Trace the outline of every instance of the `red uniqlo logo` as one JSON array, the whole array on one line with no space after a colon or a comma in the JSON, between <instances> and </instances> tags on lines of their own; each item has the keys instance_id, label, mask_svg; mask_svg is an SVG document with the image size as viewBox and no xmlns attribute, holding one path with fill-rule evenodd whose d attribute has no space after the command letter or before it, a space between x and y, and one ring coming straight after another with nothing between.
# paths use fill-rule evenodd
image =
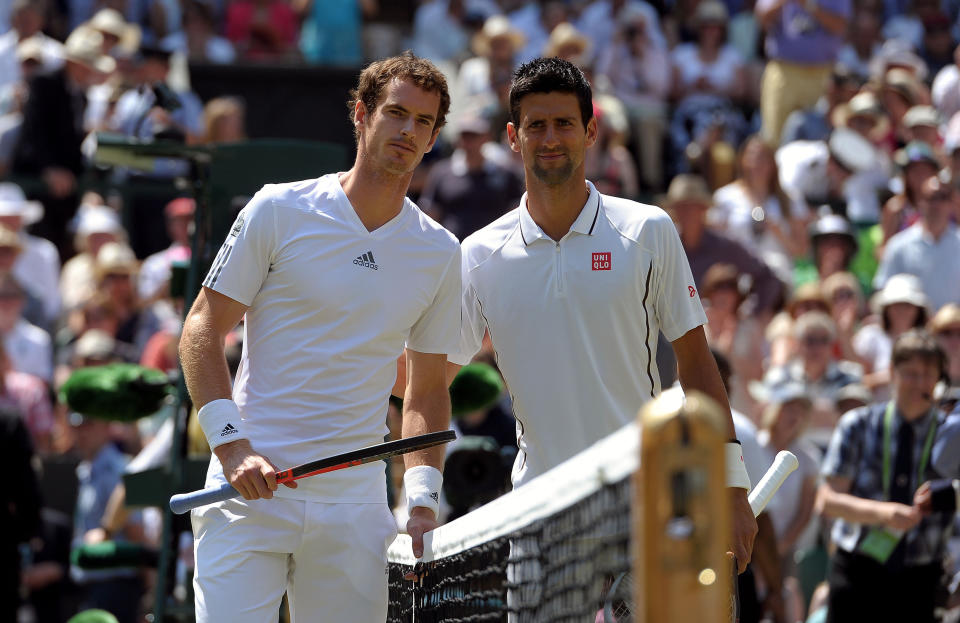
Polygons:
<instances>
[{"instance_id":1,"label":"red uniqlo logo","mask_svg":"<svg viewBox=\"0 0 960 623\"><path fill-rule=\"evenodd\" d=\"M601 252L599 253L592 253L592 270L611 270L611 252Z\"/></svg>"}]
</instances>

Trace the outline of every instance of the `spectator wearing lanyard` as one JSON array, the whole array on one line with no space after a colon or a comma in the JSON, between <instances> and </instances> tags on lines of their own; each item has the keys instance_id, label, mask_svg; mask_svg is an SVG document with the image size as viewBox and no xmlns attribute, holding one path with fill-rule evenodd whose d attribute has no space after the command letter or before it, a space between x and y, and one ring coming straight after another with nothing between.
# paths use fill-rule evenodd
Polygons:
<instances>
[{"instance_id":1,"label":"spectator wearing lanyard","mask_svg":"<svg viewBox=\"0 0 960 623\"><path fill-rule=\"evenodd\" d=\"M892 359L893 400L857 409L844 415L835 431L821 471L825 481L819 489L817 507L825 516L836 519L831 537L837 549L829 576L830 589L828 623L852 620L933 622L953 513L949 510L933 511L925 497L915 492L926 481L960 476L960 423L956 416L943 416L932 399L934 387L945 371L945 354L932 336L921 330L907 331L894 344ZM931 485L925 485L920 493L931 491Z\"/></svg>"}]
</instances>

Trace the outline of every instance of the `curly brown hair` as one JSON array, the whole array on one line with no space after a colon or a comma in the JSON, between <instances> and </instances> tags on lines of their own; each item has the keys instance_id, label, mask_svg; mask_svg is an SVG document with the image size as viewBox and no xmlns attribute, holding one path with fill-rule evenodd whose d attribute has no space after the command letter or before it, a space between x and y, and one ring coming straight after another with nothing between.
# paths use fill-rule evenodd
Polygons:
<instances>
[{"instance_id":1,"label":"curly brown hair","mask_svg":"<svg viewBox=\"0 0 960 623\"><path fill-rule=\"evenodd\" d=\"M349 93L348 107L351 123L353 119L353 113L357 102L362 101L368 111L373 112L382 99L385 86L395 78L408 80L423 90L440 94L440 105L434 127L434 132L444 126L450 105L450 97L446 79L440 70L430 61L416 56L408 50L399 55L371 63L361 72L358 82L358 86ZM355 129L355 136L360 137Z\"/></svg>"}]
</instances>

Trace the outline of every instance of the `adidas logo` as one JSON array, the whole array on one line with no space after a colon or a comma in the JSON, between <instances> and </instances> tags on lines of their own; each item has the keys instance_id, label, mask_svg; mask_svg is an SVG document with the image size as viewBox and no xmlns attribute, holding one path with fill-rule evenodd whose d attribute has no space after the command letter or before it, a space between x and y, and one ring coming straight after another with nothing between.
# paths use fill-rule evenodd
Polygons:
<instances>
[{"instance_id":1,"label":"adidas logo","mask_svg":"<svg viewBox=\"0 0 960 623\"><path fill-rule=\"evenodd\" d=\"M439 499L438 492L432 492L431 491L430 496L435 502L438 502L438 497Z\"/></svg>"},{"instance_id":2,"label":"adidas logo","mask_svg":"<svg viewBox=\"0 0 960 623\"><path fill-rule=\"evenodd\" d=\"M225 437L233 434L237 434L238 431L232 424L228 423L222 430L219 437Z\"/></svg>"},{"instance_id":3,"label":"adidas logo","mask_svg":"<svg viewBox=\"0 0 960 623\"><path fill-rule=\"evenodd\" d=\"M374 270L378 270L378 266L375 262L372 252L369 251L358 257L352 262L356 265L364 267L373 269Z\"/></svg>"}]
</instances>

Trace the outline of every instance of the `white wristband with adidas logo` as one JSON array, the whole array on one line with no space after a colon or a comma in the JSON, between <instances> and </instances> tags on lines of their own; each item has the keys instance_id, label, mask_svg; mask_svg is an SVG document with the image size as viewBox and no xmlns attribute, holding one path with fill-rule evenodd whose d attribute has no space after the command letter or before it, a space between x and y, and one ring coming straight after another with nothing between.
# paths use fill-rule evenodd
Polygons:
<instances>
[{"instance_id":1,"label":"white wristband with adidas logo","mask_svg":"<svg viewBox=\"0 0 960 623\"><path fill-rule=\"evenodd\" d=\"M415 507L426 507L434 512L435 517L439 517L439 495L442 487L443 477L441 471L433 467L425 465L421 465L407 469L404 473L404 488L406 496L408 513Z\"/></svg>"},{"instance_id":2,"label":"white wristband with adidas logo","mask_svg":"<svg viewBox=\"0 0 960 623\"><path fill-rule=\"evenodd\" d=\"M208 403L199 409L198 418L200 425L212 450L221 445L241 439L247 439L242 428L242 421L238 407L234 401L227 399L218 399Z\"/></svg>"}]
</instances>

